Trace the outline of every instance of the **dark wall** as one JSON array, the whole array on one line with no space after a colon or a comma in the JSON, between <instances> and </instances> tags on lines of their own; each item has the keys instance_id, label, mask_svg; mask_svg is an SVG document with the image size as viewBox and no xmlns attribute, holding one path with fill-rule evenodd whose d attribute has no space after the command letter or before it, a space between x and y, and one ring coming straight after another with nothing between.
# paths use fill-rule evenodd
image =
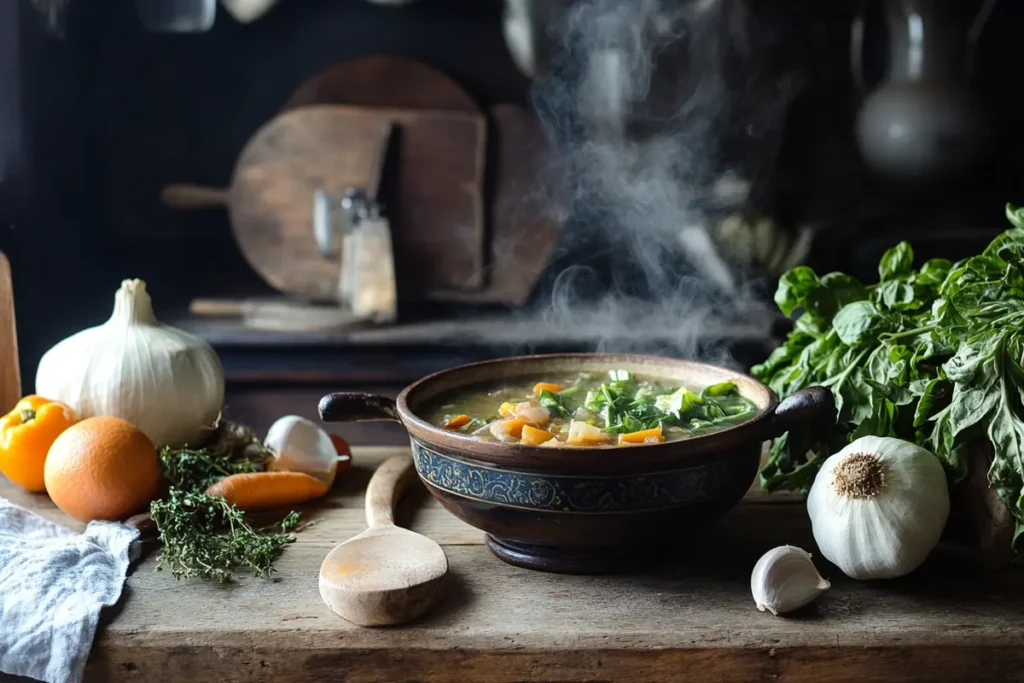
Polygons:
<instances>
[{"instance_id":1,"label":"dark wall","mask_svg":"<svg viewBox=\"0 0 1024 683\"><path fill-rule=\"evenodd\" d=\"M25 66L31 101L27 103L37 124L31 152L36 164L30 218L17 226L12 252L24 381L29 387L40 353L67 334L106 319L119 281L127 277L145 278L159 310L179 309L196 296L256 295L269 289L247 266L233 243L225 211L173 212L159 204L159 189L170 181L188 181L219 186L228 183L239 151L259 126L274 116L294 89L309 76L337 61L381 52L407 56L437 67L462 83L482 103L524 100L529 84L512 65L500 32L499 0L430 0L400 9L380 7L361 0L284 0L257 23L242 26L221 9L214 28L206 33L177 35L151 34L140 27L132 2L71 1L65 38L59 40L44 34L26 0L19 0L32 63Z\"/></svg>"},{"instance_id":2,"label":"dark wall","mask_svg":"<svg viewBox=\"0 0 1024 683\"><path fill-rule=\"evenodd\" d=\"M54 341L107 317L118 281L128 276L146 278L159 310L179 309L196 296L258 295L268 289L246 265L233 242L224 211L172 212L159 205L159 188L173 180L226 185L239 151L259 126L275 115L294 88L318 70L343 59L379 52L414 57L443 70L464 84L483 103L527 98L528 82L513 68L500 31L501 0L424 0L402 9L377 7L363 0L284 0L265 17L250 25L239 25L221 10L213 30L204 34L160 35L143 31L130 1L72 0L64 39L45 34L29 0L0 0L0 153L21 160L0 182L0 244L13 263L24 380L30 388L38 358ZM780 187L799 205L848 217L856 230L863 205L885 205L883 185L862 182L849 136L857 99L850 91L846 40L855 3L755 1L772 10L781 45L806 72L808 85L787 115L785 148L779 163L792 180ZM999 108L1000 163L980 180L984 221L997 220L1002 201L1022 202L1024 127L1019 125L1024 89L1024 58L1015 34L1024 15L1024 3L1002 0L984 35L976 82ZM958 194L915 199L904 211L928 229L934 214L951 215L946 206L962 202ZM878 229L890 241L890 224Z\"/></svg>"}]
</instances>

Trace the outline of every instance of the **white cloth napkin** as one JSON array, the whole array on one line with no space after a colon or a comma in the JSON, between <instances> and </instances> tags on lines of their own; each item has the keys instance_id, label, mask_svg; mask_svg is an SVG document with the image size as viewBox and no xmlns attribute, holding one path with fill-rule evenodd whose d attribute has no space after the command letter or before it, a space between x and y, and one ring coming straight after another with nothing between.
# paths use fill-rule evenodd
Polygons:
<instances>
[{"instance_id":1,"label":"white cloth napkin","mask_svg":"<svg viewBox=\"0 0 1024 683\"><path fill-rule=\"evenodd\" d=\"M0 497L0 672L30 677L52 683L79 683L94 637L101 607L115 604L121 594L129 562L129 545L139 535L137 530L119 523L91 522L83 533L76 533Z\"/></svg>"}]
</instances>

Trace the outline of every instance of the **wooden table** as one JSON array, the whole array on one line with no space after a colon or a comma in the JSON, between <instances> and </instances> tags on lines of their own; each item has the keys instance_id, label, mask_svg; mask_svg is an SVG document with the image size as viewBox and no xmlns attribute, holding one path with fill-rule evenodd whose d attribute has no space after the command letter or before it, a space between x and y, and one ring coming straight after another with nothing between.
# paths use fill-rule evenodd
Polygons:
<instances>
[{"instance_id":1,"label":"wooden table","mask_svg":"<svg viewBox=\"0 0 1024 683\"><path fill-rule=\"evenodd\" d=\"M297 682L324 681L686 681L690 683L730 681L1024 681L1024 577L1014 570L982 575L950 552L940 552L912 578L874 584L851 582L824 561L818 565L834 587L814 606L796 618L779 618L756 611L749 589L749 572L761 552L788 542L814 550L803 505L791 496L771 496L755 491L711 532L689 541L666 530L665 543L681 545L688 557L674 566L634 576L578 577L530 572L498 562L482 544L482 534L450 516L421 490L409 494L398 519L444 545L453 576L445 602L415 625L389 629L360 629L334 616L320 600L316 577L322 558L334 545L363 530L362 492L375 464L403 449L357 449L354 468L309 515L322 520L285 551L273 581L245 577L228 586L176 581L167 573L154 573L151 557L130 576L121 604L105 614L87 670L88 681ZM0 479L0 493L53 519L66 521L44 496L28 496Z\"/></svg>"}]
</instances>

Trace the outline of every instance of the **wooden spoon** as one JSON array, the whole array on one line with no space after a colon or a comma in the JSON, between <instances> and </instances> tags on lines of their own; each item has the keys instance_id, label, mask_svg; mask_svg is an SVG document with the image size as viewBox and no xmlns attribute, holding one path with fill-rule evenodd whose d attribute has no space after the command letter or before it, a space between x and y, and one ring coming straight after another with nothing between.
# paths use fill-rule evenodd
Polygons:
<instances>
[{"instance_id":1,"label":"wooden spoon","mask_svg":"<svg viewBox=\"0 0 1024 683\"><path fill-rule=\"evenodd\" d=\"M326 557L321 567L319 578L320 595L333 611L353 623L364 626L379 626L403 623L421 615L433 605L441 594L448 567L447 558L439 545L427 537L394 525L393 507L415 474L411 457L396 456L383 463L372 476L367 488L366 513L369 529L334 548Z\"/></svg>"}]
</instances>

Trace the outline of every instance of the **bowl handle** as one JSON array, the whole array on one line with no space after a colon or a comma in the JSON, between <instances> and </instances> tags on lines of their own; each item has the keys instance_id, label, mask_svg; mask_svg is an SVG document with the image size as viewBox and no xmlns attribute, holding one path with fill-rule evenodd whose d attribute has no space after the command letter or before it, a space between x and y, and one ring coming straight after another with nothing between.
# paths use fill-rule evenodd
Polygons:
<instances>
[{"instance_id":1,"label":"bowl handle","mask_svg":"<svg viewBox=\"0 0 1024 683\"><path fill-rule=\"evenodd\" d=\"M811 386L798 391L781 401L777 407L772 417L771 427L772 437L777 437L795 428L803 428L815 427L826 421L829 426L835 422L836 416L835 401L830 390L821 386Z\"/></svg>"},{"instance_id":2,"label":"bowl handle","mask_svg":"<svg viewBox=\"0 0 1024 683\"><path fill-rule=\"evenodd\" d=\"M355 392L339 392L326 395L320 400L318 408L321 420L327 422L399 421L400 421L395 401L390 398L374 394Z\"/></svg>"}]
</instances>

